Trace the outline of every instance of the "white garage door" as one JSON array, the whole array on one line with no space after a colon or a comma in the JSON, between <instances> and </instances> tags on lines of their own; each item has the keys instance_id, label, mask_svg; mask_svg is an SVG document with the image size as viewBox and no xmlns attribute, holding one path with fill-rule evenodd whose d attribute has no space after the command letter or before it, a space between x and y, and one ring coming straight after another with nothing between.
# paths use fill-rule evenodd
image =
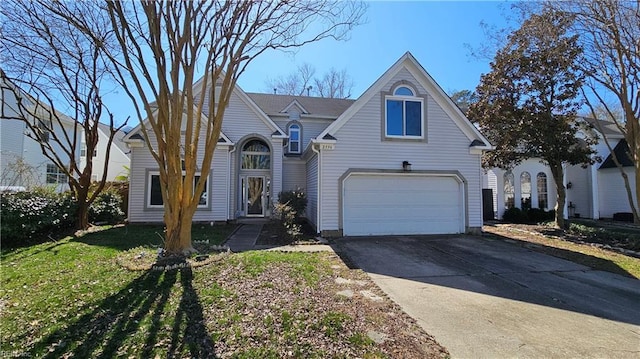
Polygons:
<instances>
[{"instance_id":1,"label":"white garage door","mask_svg":"<svg viewBox=\"0 0 640 359\"><path fill-rule=\"evenodd\" d=\"M343 232L344 236L376 235L439 234L460 233L464 231L464 224L462 206L463 201L460 183L452 176L387 175L367 175L351 175L345 180L343 188Z\"/></svg>"}]
</instances>

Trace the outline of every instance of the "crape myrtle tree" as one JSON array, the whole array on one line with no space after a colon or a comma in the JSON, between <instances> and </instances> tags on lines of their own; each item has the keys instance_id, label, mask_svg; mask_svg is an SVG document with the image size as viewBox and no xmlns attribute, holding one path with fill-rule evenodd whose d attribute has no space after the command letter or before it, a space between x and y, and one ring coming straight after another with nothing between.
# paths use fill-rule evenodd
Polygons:
<instances>
[{"instance_id":1,"label":"crape myrtle tree","mask_svg":"<svg viewBox=\"0 0 640 359\"><path fill-rule=\"evenodd\" d=\"M600 118L612 121L624 136L629 148L629 158L634 162L635 188L632 188L628 177L606 138L604 139L623 178L627 195L633 214L635 223L640 223L639 211L640 205L640 139L640 1L602 0L568 0L566 1L549 1L544 4L546 8L561 12L573 17L574 21L570 24L569 31L578 35L578 43L584 50L584 54L579 63L580 69L588 77L583 89L585 99L593 117L597 117L599 113L598 109L605 109L606 115ZM616 116L615 108L622 108L622 116ZM610 106L615 100L616 106ZM636 200L632 199L634 192Z\"/></svg>"},{"instance_id":2,"label":"crape myrtle tree","mask_svg":"<svg viewBox=\"0 0 640 359\"><path fill-rule=\"evenodd\" d=\"M44 156L67 176L70 189L77 204L77 229L86 229L88 225L88 208L104 188L109 160L109 152L114 136L126 123L116 126L113 117L102 101L105 83L109 77L109 64L105 63L101 55L102 49L115 44L115 39L111 34L111 25L94 7L82 2L66 4L69 12L82 15L94 31L90 37L68 22L64 16L51 10L50 1L38 0L5 0L0 7L2 68L0 72L3 98L11 95L16 101L3 101L1 110L3 119L23 120L28 129L27 136L38 142ZM109 125L107 148L102 177L97 186L90 192L93 163L93 156L87 156L85 165L81 168L79 144L85 142L87 153L92 153L98 143L98 125L100 120ZM111 46L110 51L118 49Z\"/></svg>"},{"instance_id":3,"label":"crape myrtle tree","mask_svg":"<svg viewBox=\"0 0 640 359\"><path fill-rule=\"evenodd\" d=\"M210 173L213 154L220 135L225 110L238 79L253 60L269 49L293 50L306 44L328 38L345 39L350 29L358 24L365 10L364 4L356 2L310 1L108 1L98 4L109 16L113 32L121 49L114 54L105 48L105 55L114 65L123 89L132 100L147 146L159 167L159 177L164 207L165 249L169 254L186 255L194 252L191 241L192 221L208 176L200 176L196 182L196 172ZM55 2L59 12L69 15L68 21L88 34L92 33L92 29L82 16L69 13L65 2ZM199 77L202 91L197 92L194 87Z\"/></svg>"},{"instance_id":4,"label":"crape myrtle tree","mask_svg":"<svg viewBox=\"0 0 640 359\"><path fill-rule=\"evenodd\" d=\"M473 122L478 124L483 132L496 147L494 151L486 153L483 158L483 166L508 169L529 158L539 158L551 168L557 192L556 211L556 226L566 228L564 213L566 194L564 184L564 165L589 164L591 160L590 138L578 139L576 135L580 125L575 121L577 111L581 104L579 97L584 78L576 63L582 53L575 36L567 36L566 29L572 19L558 12L550 11L539 14L533 14L522 23L521 27L508 36L506 45L498 51L491 63L491 72L482 76L480 85L476 89L478 101L470 106L468 115Z\"/></svg>"}]
</instances>

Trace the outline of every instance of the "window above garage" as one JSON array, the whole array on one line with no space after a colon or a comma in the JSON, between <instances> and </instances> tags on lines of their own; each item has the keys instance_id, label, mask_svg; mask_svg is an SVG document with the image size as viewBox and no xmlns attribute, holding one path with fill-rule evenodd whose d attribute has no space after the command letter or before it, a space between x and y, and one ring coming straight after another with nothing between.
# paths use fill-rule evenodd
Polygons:
<instances>
[{"instance_id":1,"label":"window above garage","mask_svg":"<svg viewBox=\"0 0 640 359\"><path fill-rule=\"evenodd\" d=\"M394 88L392 92L384 95L384 109L383 113L384 127L384 137L388 139L414 139L421 140L425 138L424 98L417 95L419 94L411 87L405 84L400 84Z\"/></svg>"}]
</instances>

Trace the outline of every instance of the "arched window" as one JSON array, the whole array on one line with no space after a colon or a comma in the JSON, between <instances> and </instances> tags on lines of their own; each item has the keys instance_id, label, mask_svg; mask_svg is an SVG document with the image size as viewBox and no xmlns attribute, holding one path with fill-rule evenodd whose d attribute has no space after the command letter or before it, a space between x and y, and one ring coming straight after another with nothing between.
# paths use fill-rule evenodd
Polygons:
<instances>
[{"instance_id":1,"label":"arched window","mask_svg":"<svg viewBox=\"0 0 640 359\"><path fill-rule=\"evenodd\" d=\"M415 96L413 91L409 88L405 86L400 86L394 91L394 95L399 96Z\"/></svg>"},{"instance_id":2,"label":"arched window","mask_svg":"<svg viewBox=\"0 0 640 359\"><path fill-rule=\"evenodd\" d=\"M515 201L514 174L510 171L505 173L503 177L504 179L504 199L505 209L509 209L514 207Z\"/></svg>"},{"instance_id":3,"label":"arched window","mask_svg":"<svg viewBox=\"0 0 640 359\"><path fill-rule=\"evenodd\" d=\"M538 208L547 210L548 206L548 201L547 180L547 176L544 172L537 173L537 181L538 203Z\"/></svg>"},{"instance_id":4,"label":"arched window","mask_svg":"<svg viewBox=\"0 0 640 359\"><path fill-rule=\"evenodd\" d=\"M294 123L289 126L289 153L300 153L301 147L301 135L300 126Z\"/></svg>"},{"instance_id":5,"label":"arched window","mask_svg":"<svg viewBox=\"0 0 640 359\"><path fill-rule=\"evenodd\" d=\"M523 172L520 177L521 195L521 209L525 210L531 208L531 195L532 191L531 184L531 175L527 172Z\"/></svg>"},{"instance_id":6,"label":"arched window","mask_svg":"<svg viewBox=\"0 0 640 359\"><path fill-rule=\"evenodd\" d=\"M263 141L256 139L247 142L242 148L242 169L270 169L270 149Z\"/></svg>"},{"instance_id":7,"label":"arched window","mask_svg":"<svg viewBox=\"0 0 640 359\"><path fill-rule=\"evenodd\" d=\"M406 86L399 86L393 90L392 95L385 95L385 116L384 120L385 132L386 137L398 138L419 139L423 139L425 134L424 127L424 111L423 98L416 96L415 91Z\"/></svg>"}]
</instances>

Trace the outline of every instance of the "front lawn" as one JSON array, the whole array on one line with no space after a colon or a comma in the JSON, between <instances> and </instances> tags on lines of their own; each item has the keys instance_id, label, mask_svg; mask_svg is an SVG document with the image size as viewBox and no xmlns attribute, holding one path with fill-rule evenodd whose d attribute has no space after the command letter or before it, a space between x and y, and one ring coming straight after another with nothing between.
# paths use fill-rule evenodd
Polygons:
<instances>
[{"instance_id":1,"label":"front lawn","mask_svg":"<svg viewBox=\"0 0 640 359\"><path fill-rule=\"evenodd\" d=\"M107 229L43 244L11 250L3 249L1 257L2 286L0 290L0 344L2 353L14 357L198 357L270 358L293 357L305 358L346 357L446 357L448 353L381 293L363 272L348 269L334 253L286 253L254 251L221 256L219 260L206 266L166 271L129 271L118 265L118 258L131 249L139 247L153 248L161 245L162 228L157 226L127 226ZM233 230L232 226L194 226L194 240L220 243Z\"/></svg>"}]
</instances>

